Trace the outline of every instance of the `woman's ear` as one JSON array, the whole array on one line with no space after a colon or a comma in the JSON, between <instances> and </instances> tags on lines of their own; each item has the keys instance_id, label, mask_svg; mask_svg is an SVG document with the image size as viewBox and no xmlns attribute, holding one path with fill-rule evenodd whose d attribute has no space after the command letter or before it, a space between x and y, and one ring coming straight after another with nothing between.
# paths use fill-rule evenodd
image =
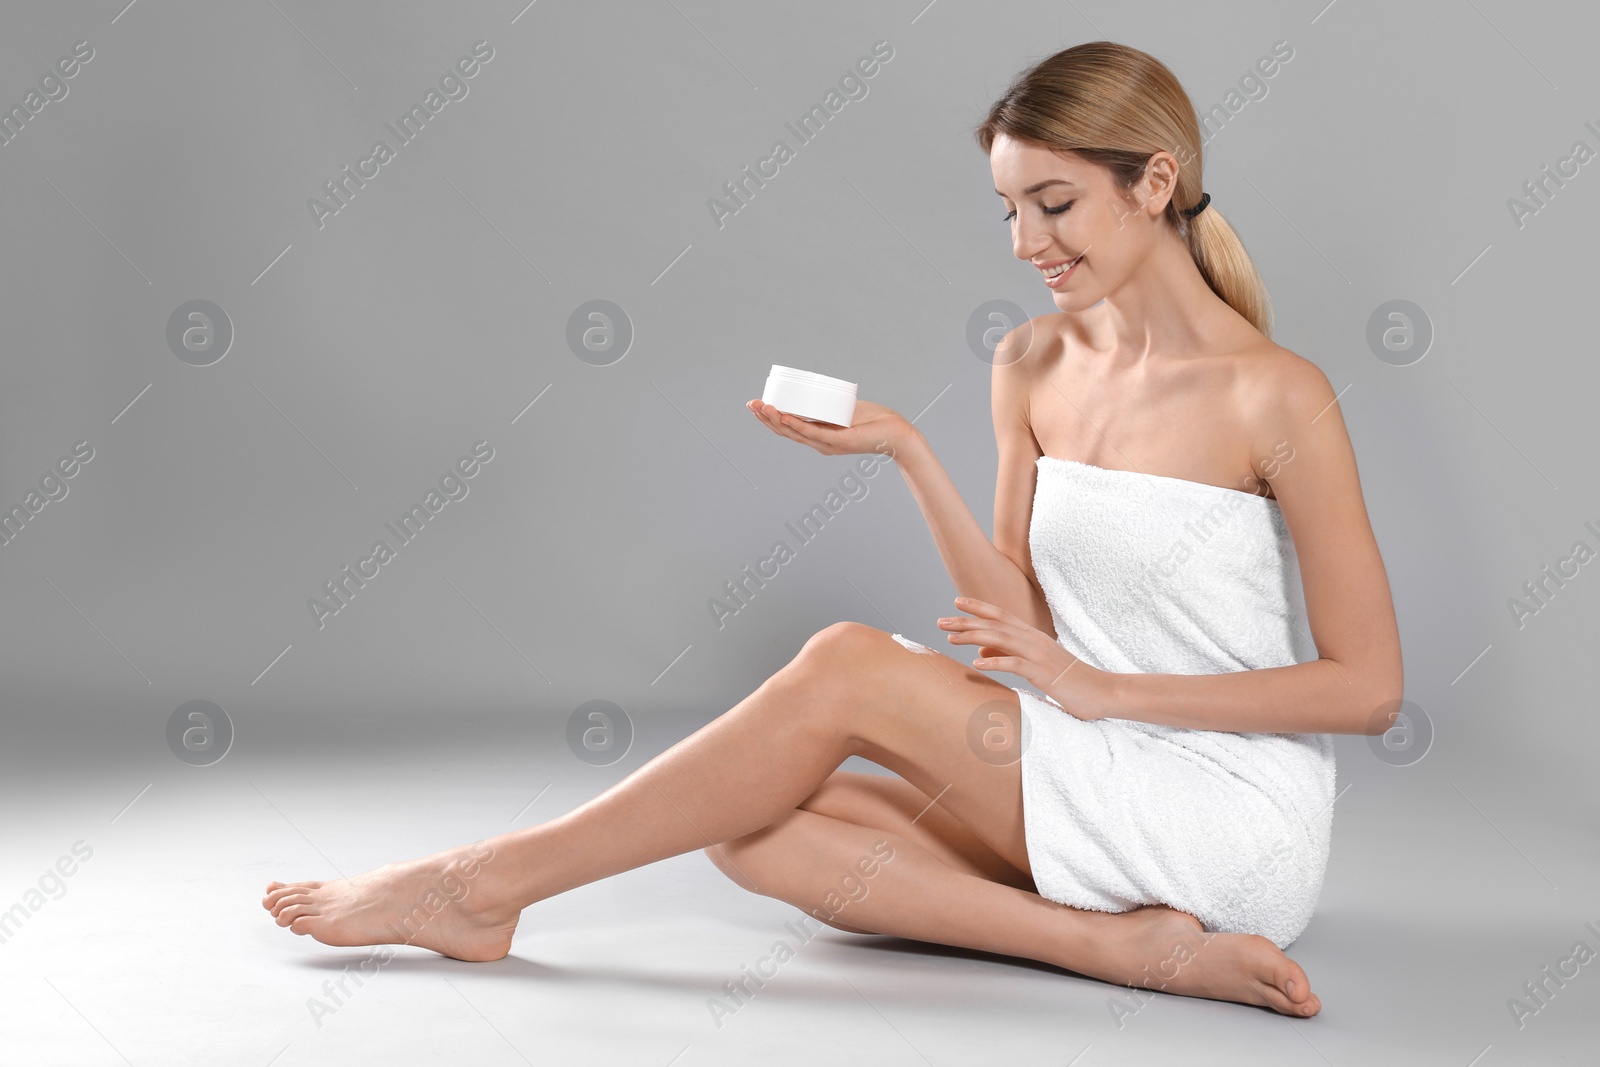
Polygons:
<instances>
[{"instance_id":1,"label":"woman's ear","mask_svg":"<svg viewBox=\"0 0 1600 1067\"><path fill-rule=\"evenodd\" d=\"M1158 217L1165 212L1176 191L1180 169L1176 157L1168 151L1162 150L1155 153L1147 160L1143 177L1138 187L1143 197L1143 204L1153 217Z\"/></svg>"}]
</instances>

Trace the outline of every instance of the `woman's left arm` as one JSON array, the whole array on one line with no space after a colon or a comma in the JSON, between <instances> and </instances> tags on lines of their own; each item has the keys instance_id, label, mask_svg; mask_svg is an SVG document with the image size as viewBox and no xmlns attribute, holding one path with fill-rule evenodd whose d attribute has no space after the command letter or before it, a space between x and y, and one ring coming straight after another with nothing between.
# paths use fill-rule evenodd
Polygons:
<instances>
[{"instance_id":1,"label":"woman's left arm","mask_svg":"<svg viewBox=\"0 0 1600 1067\"><path fill-rule=\"evenodd\" d=\"M983 618L945 628L974 630L952 640L985 645L974 667L1020 674L1080 719L1122 718L1180 727L1235 732L1382 734L1390 727L1403 692L1402 662L1395 613L1385 571L1364 505L1353 451L1333 389L1316 364L1291 353L1247 385L1241 400L1258 476L1270 484L1296 548L1308 620L1319 659L1277 667L1204 675L1103 672L1075 658L1055 641L984 603L959 605Z\"/></svg>"},{"instance_id":2,"label":"woman's left arm","mask_svg":"<svg viewBox=\"0 0 1600 1067\"><path fill-rule=\"evenodd\" d=\"M1106 715L1169 725L1239 732L1384 733L1402 697L1403 675L1397 623L1387 576L1363 500L1354 454L1334 390L1317 364L1291 353L1245 387L1241 402L1258 475L1271 485L1298 555L1307 617L1319 659L1285 666L1212 675L1114 674L1107 680Z\"/></svg>"}]
</instances>

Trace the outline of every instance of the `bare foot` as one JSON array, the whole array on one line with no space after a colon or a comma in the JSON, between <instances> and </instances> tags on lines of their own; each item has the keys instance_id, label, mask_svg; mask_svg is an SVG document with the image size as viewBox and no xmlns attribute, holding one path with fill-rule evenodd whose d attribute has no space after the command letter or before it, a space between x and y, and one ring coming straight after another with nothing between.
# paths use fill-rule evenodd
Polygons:
<instances>
[{"instance_id":1,"label":"bare foot","mask_svg":"<svg viewBox=\"0 0 1600 1067\"><path fill-rule=\"evenodd\" d=\"M508 954L521 910L493 897L486 888L473 892L484 864L492 860L494 851L485 841L405 862L388 864L347 880L270 883L262 903L279 925L332 946L411 944L460 960L476 962L499 960Z\"/></svg>"},{"instance_id":2,"label":"bare foot","mask_svg":"<svg viewBox=\"0 0 1600 1067\"><path fill-rule=\"evenodd\" d=\"M1321 1006L1303 970L1270 940L1259 935L1204 932L1201 924L1194 916L1157 904L1107 916L1109 948L1104 964L1092 976L1130 986L1158 991L1265 1006L1287 1015L1305 1017L1317 1014Z\"/></svg>"}]
</instances>

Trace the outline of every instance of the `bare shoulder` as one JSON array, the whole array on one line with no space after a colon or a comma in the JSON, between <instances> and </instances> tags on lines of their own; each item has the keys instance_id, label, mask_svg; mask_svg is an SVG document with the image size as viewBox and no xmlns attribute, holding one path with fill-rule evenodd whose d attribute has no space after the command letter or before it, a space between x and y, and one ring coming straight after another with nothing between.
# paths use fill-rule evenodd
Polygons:
<instances>
[{"instance_id":1,"label":"bare shoulder","mask_svg":"<svg viewBox=\"0 0 1600 1067\"><path fill-rule=\"evenodd\" d=\"M1319 408L1334 396L1331 385L1319 366L1311 360L1265 338L1240 353L1236 365L1246 414L1265 414L1267 409L1288 403L1291 407L1320 399Z\"/></svg>"},{"instance_id":2,"label":"bare shoulder","mask_svg":"<svg viewBox=\"0 0 1600 1067\"><path fill-rule=\"evenodd\" d=\"M998 379L1004 371L1012 379L1036 375L1049 364L1060 359L1065 349L1066 336L1070 329L1069 316L1058 312L1036 316L1007 331L1001 338L993 353L994 370Z\"/></svg>"},{"instance_id":3,"label":"bare shoulder","mask_svg":"<svg viewBox=\"0 0 1600 1067\"><path fill-rule=\"evenodd\" d=\"M1315 362L1264 338L1239 355L1237 377L1239 410L1257 474L1272 485L1281 501L1284 489L1295 483L1318 483L1326 491L1337 485L1347 491L1355 488L1354 456L1335 391L1327 376ZM1304 474L1301 478L1289 477L1295 468ZM1296 456L1310 461L1295 465Z\"/></svg>"},{"instance_id":4,"label":"bare shoulder","mask_svg":"<svg viewBox=\"0 0 1600 1067\"><path fill-rule=\"evenodd\" d=\"M1066 315L1053 313L1033 317L1006 332L993 350L992 385L991 393L996 419L1013 419L1029 425L1029 401L1034 385L1062 359L1065 349Z\"/></svg>"}]
</instances>

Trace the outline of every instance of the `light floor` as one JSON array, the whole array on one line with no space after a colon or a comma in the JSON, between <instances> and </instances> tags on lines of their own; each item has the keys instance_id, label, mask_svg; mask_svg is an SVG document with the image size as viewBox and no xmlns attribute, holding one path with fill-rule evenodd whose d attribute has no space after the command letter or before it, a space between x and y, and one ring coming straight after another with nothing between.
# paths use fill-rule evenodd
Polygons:
<instances>
[{"instance_id":1,"label":"light floor","mask_svg":"<svg viewBox=\"0 0 1600 1067\"><path fill-rule=\"evenodd\" d=\"M1305 967L1325 1005L1319 1018L1293 1021L1256 1008L1160 995L1119 1027L1107 1004L1123 990L1034 963L826 929L805 943L786 927L798 910L739 890L695 852L539 903L525 912L511 957L493 964L466 964L407 947L334 999L323 986L360 970L371 950L326 948L275 926L258 902L266 881L347 873L542 820L582 802L691 728L665 719L642 731L638 751L612 769L588 768L542 737L389 728L362 753L319 740L313 723L295 745L243 741L210 769L138 758L9 776L2 787L6 842L0 861L0 910L22 902L28 917L0 943L0 1063L141 1065L482 1064L874 1064L1121 1064L1492 1065L1600 1062L1600 959L1579 968L1519 1030L1506 1002L1584 943L1600 952L1600 862L1590 813L1557 808L1529 821L1498 807L1488 783L1470 801L1435 767L1372 767L1342 747L1341 782L1355 782L1337 802L1333 856L1316 918L1289 953ZM741 1009L716 1020L709 1003L782 938L796 951ZM78 842L93 854L57 884L45 871Z\"/></svg>"}]
</instances>

